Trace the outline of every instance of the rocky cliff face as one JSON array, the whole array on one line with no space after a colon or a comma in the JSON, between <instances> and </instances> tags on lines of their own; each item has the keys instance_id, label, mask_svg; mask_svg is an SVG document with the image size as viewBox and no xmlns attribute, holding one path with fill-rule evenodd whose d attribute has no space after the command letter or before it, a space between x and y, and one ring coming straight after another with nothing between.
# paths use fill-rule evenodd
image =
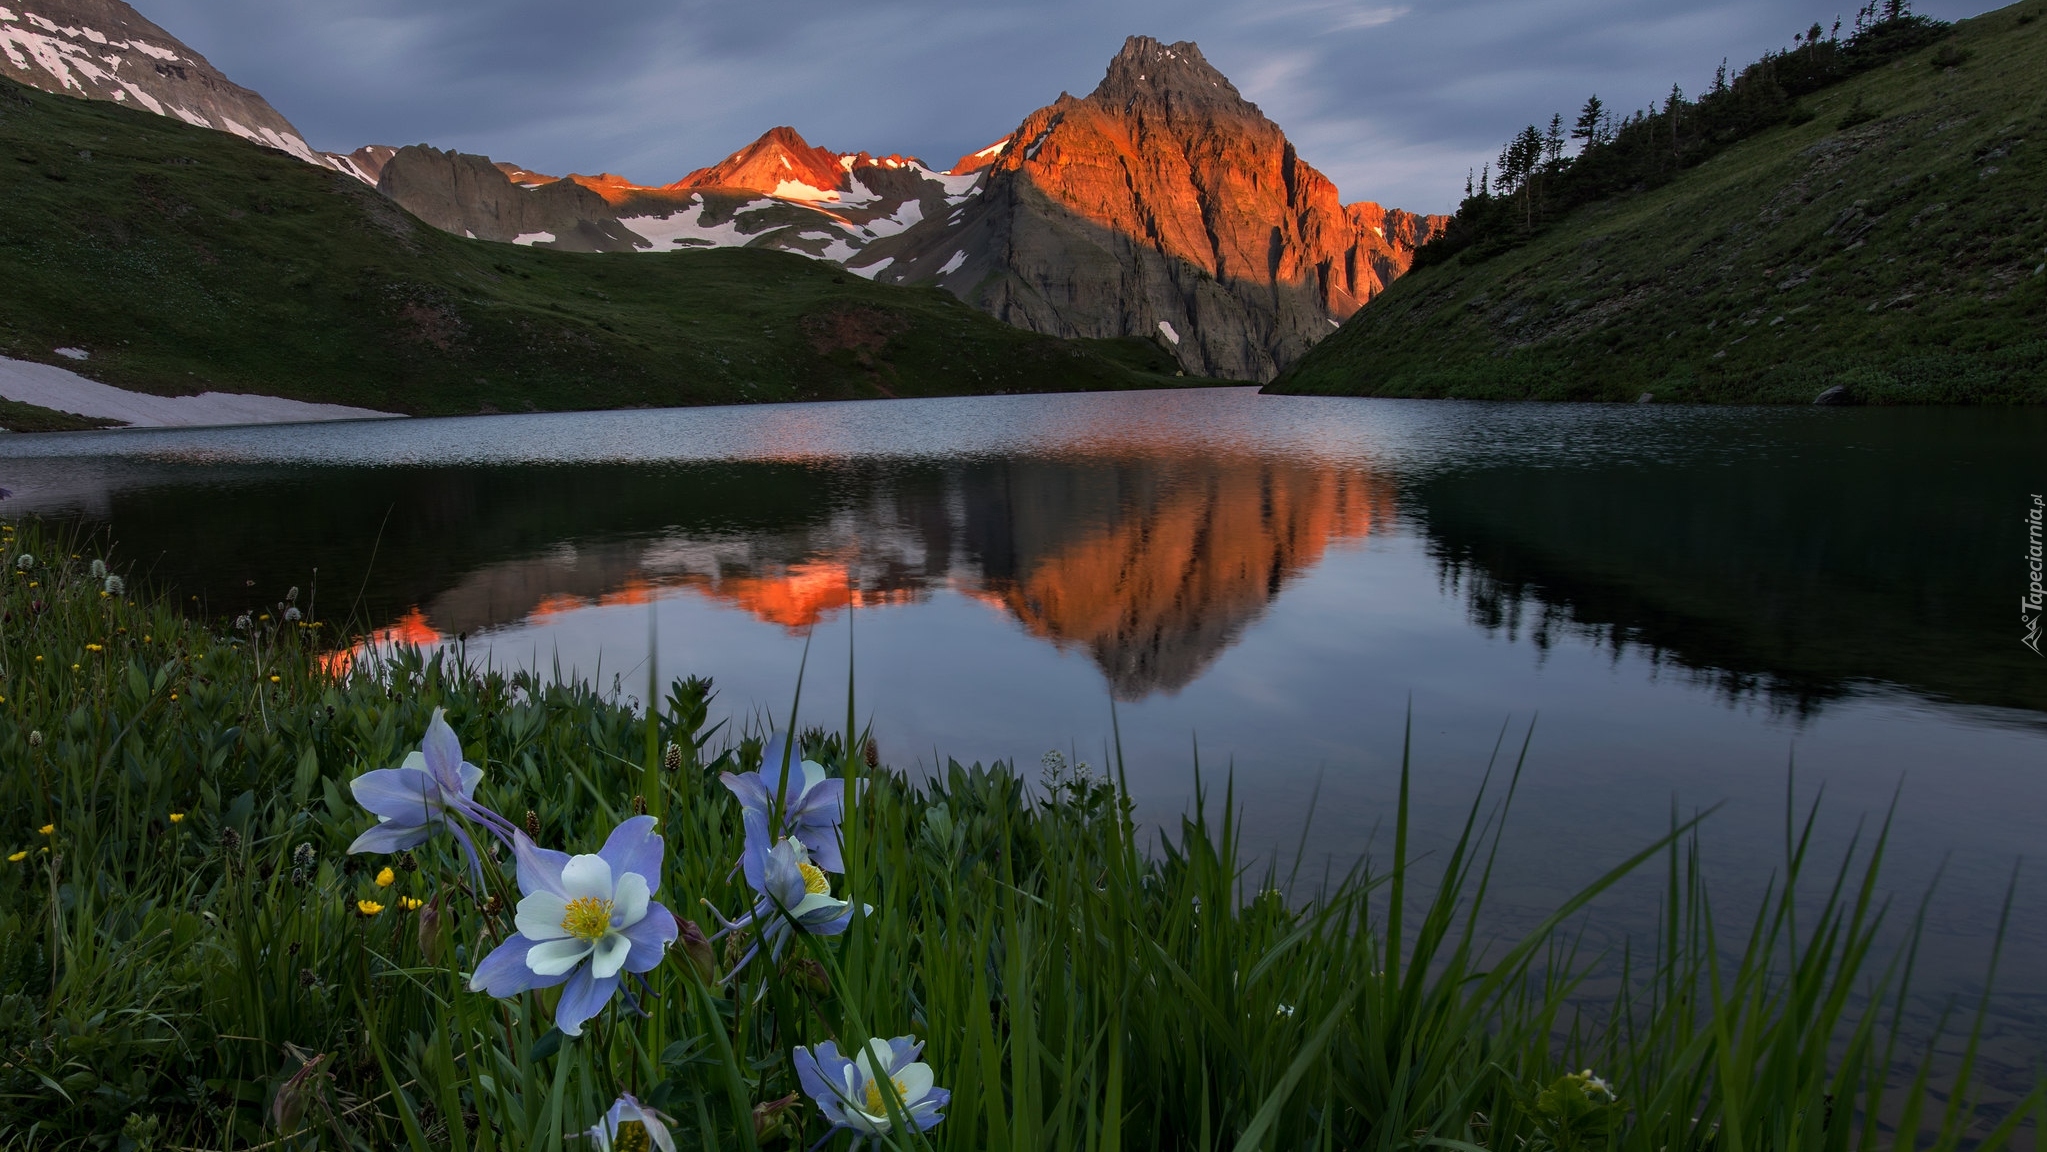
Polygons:
<instances>
[{"instance_id":1,"label":"rocky cliff face","mask_svg":"<svg viewBox=\"0 0 2047 1152\"><path fill-rule=\"evenodd\" d=\"M893 258L883 280L934 280L1011 324L1071 336L1144 335L1164 342L1190 373L1267 381L1405 271L1414 247L1445 222L1364 203L1343 207L1332 182L1298 157L1283 133L1202 57L1197 45L1131 37L1088 98L1065 97L1033 114L1004 141L963 159L960 167L982 173L981 193L956 219L910 231L892 246L873 248L866 259Z\"/></svg>"},{"instance_id":2,"label":"rocky cliff face","mask_svg":"<svg viewBox=\"0 0 2047 1152\"><path fill-rule=\"evenodd\" d=\"M199 126L227 132L375 183L350 157L314 151L298 131L259 94L234 83L193 50L119 0L10 0L0 7L0 74L52 93L123 103Z\"/></svg>"}]
</instances>

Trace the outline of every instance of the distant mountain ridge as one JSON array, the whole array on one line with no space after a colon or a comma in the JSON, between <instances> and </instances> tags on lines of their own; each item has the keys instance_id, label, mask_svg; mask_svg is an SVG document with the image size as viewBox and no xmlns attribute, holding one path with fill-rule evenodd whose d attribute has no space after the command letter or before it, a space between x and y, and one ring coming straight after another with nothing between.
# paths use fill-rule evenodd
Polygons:
<instances>
[{"instance_id":1,"label":"distant mountain ridge","mask_svg":"<svg viewBox=\"0 0 2047 1152\"><path fill-rule=\"evenodd\" d=\"M1334 184L1298 156L1283 132L1206 61L1197 45L1130 37L1088 97L1061 96L1000 140L939 172L915 157L814 147L792 127L778 126L725 159L666 185L642 185L615 174L550 177L509 162L431 148L370 145L347 155L320 152L257 93L234 84L200 56L119 0L10 0L0 11L0 48L8 75L48 91L124 103L247 138L368 183L434 227L469 238L578 251L666 252L692 248L759 247L795 252L880 282L937 286L1016 327L1062 337L1142 337L1155 343L1190 375L1266 382L1407 270L1414 251L1448 219L1339 200Z\"/></svg>"},{"instance_id":2,"label":"distant mountain ridge","mask_svg":"<svg viewBox=\"0 0 2047 1152\"><path fill-rule=\"evenodd\" d=\"M1067 337L1143 337L1157 342L1191 375L1268 381L1406 271L1414 251L1448 221L1365 202L1342 205L1332 182L1299 157L1283 133L1206 61L1197 45L1131 37L1085 100L1063 94L1008 135L939 172L914 157L843 153L813 146L791 127L776 127L725 160L664 186L642 186L612 175L522 182L517 166L415 146L399 150L380 168L379 189L438 228L477 238L585 251L654 251L733 245L792 250L889 284L935 284L1019 328Z\"/></svg>"}]
</instances>

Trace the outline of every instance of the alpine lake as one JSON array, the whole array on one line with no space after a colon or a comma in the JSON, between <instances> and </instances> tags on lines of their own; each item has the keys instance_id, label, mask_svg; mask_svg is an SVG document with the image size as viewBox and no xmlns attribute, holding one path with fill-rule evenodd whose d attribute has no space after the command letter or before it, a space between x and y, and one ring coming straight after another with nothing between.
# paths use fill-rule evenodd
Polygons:
<instances>
[{"instance_id":1,"label":"alpine lake","mask_svg":"<svg viewBox=\"0 0 2047 1152\"><path fill-rule=\"evenodd\" d=\"M1295 398L1231 389L611 412L0 437L4 513L77 521L115 546L116 567L218 620L275 610L293 585L312 616L369 644L459 645L471 659L588 677L638 700L673 676L713 676L717 717L786 726L802 669L800 726L844 727L849 705L896 768L1003 760L1035 778L1047 753L1124 775L1141 823L1172 828L1197 795L1240 811L1251 885L1274 862L1297 895L1365 860L1386 865L1405 748L1422 864L1452 842L1483 786L1490 815L1519 768L1490 899L1501 934L1532 925L1573 890L1695 815L1716 910L1737 938L1813 804L1817 859L1865 852L1888 820L1884 883L1897 936L1924 905L1916 985L1929 1019L1952 1002L1964 1029L2005 926L1984 1052L1992 1089L2024 1093L2047 1042L2047 660L2028 647L2029 511L2047 490L2047 410L1744 409ZM1610 957L1655 930L1662 864L1600 898L1573 932L1585 957Z\"/></svg>"}]
</instances>

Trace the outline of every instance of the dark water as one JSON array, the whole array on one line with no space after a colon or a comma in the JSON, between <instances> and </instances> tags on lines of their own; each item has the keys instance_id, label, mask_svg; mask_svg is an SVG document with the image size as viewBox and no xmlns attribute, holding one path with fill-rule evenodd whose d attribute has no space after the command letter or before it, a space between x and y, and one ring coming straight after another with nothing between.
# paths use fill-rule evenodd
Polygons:
<instances>
[{"instance_id":1,"label":"dark water","mask_svg":"<svg viewBox=\"0 0 2047 1152\"><path fill-rule=\"evenodd\" d=\"M558 664L644 696L651 650L661 675L712 674L730 715L784 714L810 632L807 722L843 722L849 632L856 642L857 702L892 763L1011 758L1029 771L1050 748L1102 765L1114 707L1141 816L1166 822L1189 803L1195 755L1214 780L1231 771L1251 842L1341 869L1371 849L1394 793L1404 731L1412 721L1418 823L1439 847L1455 829L1505 725L1515 747L1533 720L1528 767L1507 838L1503 924L1526 919L1667 828L1672 813L1723 805L1706 823L1707 858L1724 906L1756 894L1782 860L1785 804L1824 795L1821 836L1834 850L1898 798L1890 889L1910 899L1944 866L1929 925L1927 988L1974 992L2013 867L2047 845L2047 661L2022 646L2027 507L2047 486L2047 412L1950 410L1727 410L1280 398L1227 390L438 420L258 429L90 434L0 440L4 510L77 516L103 525L134 570L221 615L277 600L287 585L316 586L318 615L369 619L388 637L465 642L500 664ZM2047 860L2021 870L1992 1056L2026 1068L2047 1046ZM1595 946L1653 921L1653 883L1618 892L1590 925Z\"/></svg>"}]
</instances>

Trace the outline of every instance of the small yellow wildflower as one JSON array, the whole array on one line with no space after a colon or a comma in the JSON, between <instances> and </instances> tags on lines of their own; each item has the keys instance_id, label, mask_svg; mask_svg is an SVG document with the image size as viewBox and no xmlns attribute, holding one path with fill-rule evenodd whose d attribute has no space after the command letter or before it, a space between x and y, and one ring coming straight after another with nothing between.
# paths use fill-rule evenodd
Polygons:
<instances>
[{"instance_id":1,"label":"small yellow wildflower","mask_svg":"<svg viewBox=\"0 0 2047 1152\"><path fill-rule=\"evenodd\" d=\"M37 655L35 658L35 662L43 662L44 658L42 655Z\"/></svg>"},{"instance_id":2,"label":"small yellow wildflower","mask_svg":"<svg viewBox=\"0 0 2047 1152\"><path fill-rule=\"evenodd\" d=\"M384 910L384 905L375 901L365 900L357 900L357 911L365 917L377 915Z\"/></svg>"},{"instance_id":3,"label":"small yellow wildflower","mask_svg":"<svg viewBox=\"0 0 2047 1152\"><path fill-rule=\"evenodd\" d=\"M173 812L168 815L168 819L171 824L180 824L185 818L185 814L181 812Z\"/></svg>"},{"instance_id":4,"label":"small yellow wildflower","mask_svg":"<svg viewBox=\"0 0 2047 1152\"><path fill-rule=\"evenodd\" d=\"M18 863L26 859L29 854L25 849L11 854L7 858L9 863Z\"/></svg>"},{"instance_id":5,"label":"small yellow wildflower","mask_svg":"<svg viewBox=\"0 0 2047 1152\"><path fill-rule=\"evenodd\" d=\"M97 653L103 651L103 646L96 643L88 643L85 647L88 652Z\"/></svg>"},{"instance_id":6,"label":"small yellow wildflower","mask_svg":"<svg viewBox=\"0 0 2047 1152\"><path fill-rule=\"evenodd\" d=\"M406 896L399 899L398 904L403 910L410 911L415 911L423 906L424 900L420 898Z\"/></svg>"},{"instance_id":7,"label":"small yellow wildflower","mask_svg":"<svg viewBox=\"0 0 2047 1152\"><path fill-rule=\"evenodd\" d=\"M272 684L281 683L281 676L272 674L269 678L269 680Z\"/></svg>"},{"instance_id":8,"label":"small yellow wildflower","mask_svg":"<svg viewBox=\"0 0 2047 1152\"><path fill-rule=\"evenodd\" d=\"M55 823L50 823L43 826L39 829L39 833L46 836L53 835L56 829Z\"/></svg>"},{"instance_id":9,"label":"small yellow wildflower","mask_svg":"<svg viewBox=\"0 0 2047 1152\"><path fill-rule=\"evenodd\" d=\"M70 667L74 672L79 671L83 668L80 664L75 663Z\"/></svg>"},{"instance_id":10,"label":"small yellow wildflower","mask_svg":"<svg viewBox=\"0 0 2047 1152\"><path fill-rule=\"evenodd\" d=\"M267 621L271 619L269 613L259 614L258 620L263 621Z\"/></svg>"},{"instance_id":11,"label":"small yellow wildflower","mask_svg":"<svg viewBox=\"0 0 2047 1152\"><path fill-rule=\"evenodd\" d=\"M395 883L396 875L392 868L386 866L375 876L375 884L380 887L388 887Z\"/></svg>"}]
</instances>

